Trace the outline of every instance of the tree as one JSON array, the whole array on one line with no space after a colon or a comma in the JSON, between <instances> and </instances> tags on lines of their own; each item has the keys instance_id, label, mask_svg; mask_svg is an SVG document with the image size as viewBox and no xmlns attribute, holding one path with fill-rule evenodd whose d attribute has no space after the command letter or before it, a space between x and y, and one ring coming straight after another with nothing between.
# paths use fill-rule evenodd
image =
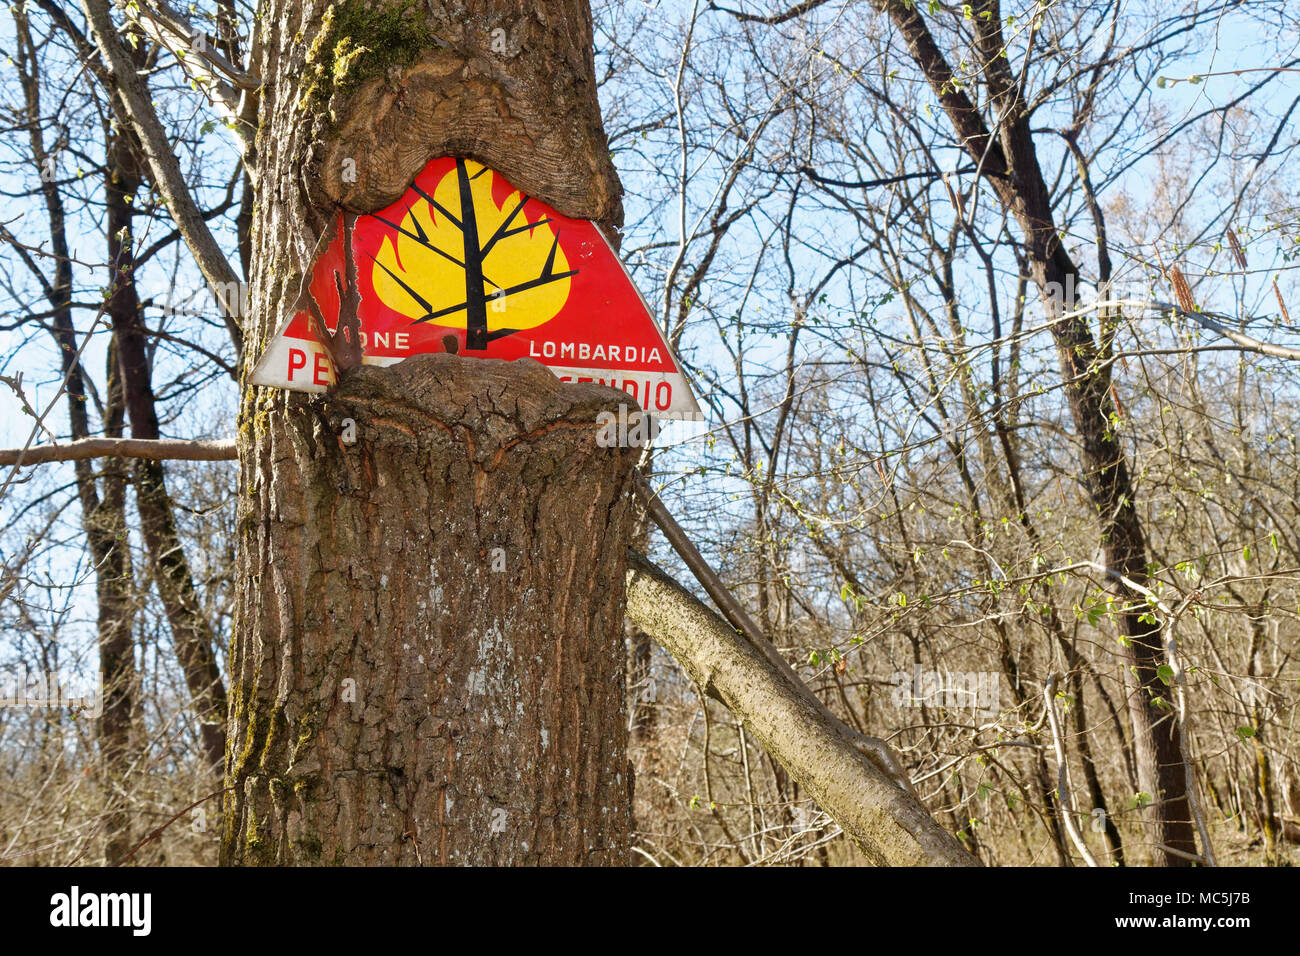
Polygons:
<instances>
[{"instance_id":1,"label":"tree","mask_svg":"<svg viewBox=\"0 0 1300 956\"><path fill-rule=\"evenodd\" d=\"M621 630L632 452L593 443L598 413L618 407L622 394L593 387L566 389L538 367L511 367L443 355L407 360L397 369L356 368L356 297L341 289L340 321L325 333L343 380L324 402L246 388L238 443L243 491L226 767L228 797L222 855L227 862L612 862L627 854L631 773L626 769ZM250 325L232 328L233 342L264 343L289 313L316 305L303 289L325 241L344 239L346 282L353 282L350 237L358 217L389 205L429 155L453 155L457 217L432 183L422 208L389 223L398 235L463 272L465 300L439 310L405 277L407 254L374 262L427 319L464 310L470 348L510 329L488 329L482 312L492 286L502 297L560 290L572 275L544 218L514 225L522 198L481 239L474 181L490 164L562 213L614 228L621 216L592 83L590 14L582 2L542 19L505 8L471 25L435 10L428 20L406 17L409 1L374 7L348 1L312 12L270 10L272 29L250 66L260 85L218 63L245 93L257 92L259 138L237 124L246 157L257 157L258 202L248 240L253 306ZM848 728L807 690L761 635L733 610L731 618L769 663L759 673L772 692L803 707L762 716L765 738L792 772L818 792L824 778L813 759L830 746L853 767L824 797L876 860L970 863L970 858L927 816L886 744ZM165 135L100 1L86 0L87 15L151 174L230 321L230 274L165 148ZM663 635L690 667L718 641L705 630ZM465 43L479 48L468 79L443 67ZM735 605L695 553L692 565L724 609ZM145 440L111 450L152 460L168 453ZM813 721L827 736L817 748L798 745L799 727ZM514 248L496 265L490 254L517 237L532 247L537 263ZM847 778L880 795L880 803L861 809ZM459 250L432 236L449 225L459 234ZM185 35L165 11L153 26ZM690 607L685 596L669 590L668 606ZM279 44L277 30L309 42ZM246 94L235 115L251 116Z\"/></svg>"},{"instance_id":2,"label":"tree","mask_svg":"<svg viewBox=\"0 0 1300 956\"><path fill-rule=\"evenodd\" d=\"M1061 241L1030 125L1029 93L1012 69L998 0L973 3L975 44L994 121L991 126L963 89L916 5L894 0L877 0L876 7L889 17L945 111L966 152L1021 229L1024 260L1050 317L1074 423L1082 440L1080 462L1100 526L1100 541L1113 592L1128 608L1117 617L1129 667L1138 685L1127 697L1140 787L1151 797L1148 814L1168 865L1186 865L1196 850L1188 799L1180 725L1168 716L1169 701L1159 672L1165 661L1158 627L1149 623L1140 586L1147 574L1148 556L1128 459L1106 427L1113 413L1108 365L1101 362L1108 352L1115 316L1104 316L1097 336L1084 316L1073 315L1079 303L1075 290L1084 287L1081 271Z\"/></svg>"},{"instance_id":3,"label":"tree","mask_svg":"<svg viewBox=\"0 0 1300 956\"><path fill-rule=\"evenodd\" d=\"M231 862L611 863L625 860L630 820L621 677L622 579L629 507L623 493L632 462L626 449L598 449L582 429L611 399L597 389L565 392L548 373L447 356L353 372L322 409L297 396L254 390L245 393L240 434L244 507L232 673L224 860ZM468 152L487 163L500 150L534 170L520 185L581 216L617 219L617 185L603 149L591 75L590 22L582 3L551 13L563 30L503 3L462 21L450 11L412 16L409 2L370 5L348 2L308 12L296 4L272 7L263 21L272 26L255 67L262 80L257 209L253 225L251 341L264 343L298 302L298 288L337 202L360 214L384 205L376 181L397 154L401 189L428 157ZM561 157L530 149L500 123L476 127L474 117L489 110L552 128L558 108L579 119L546 136L572 136ZM443 97L469 98L464 77L434 69L452 46L474 50L472 109L435 108ZM343 158L354 159L362 188L334 194ZM569 176L585 155L590 178L557 195L550 180ZM493 29L516 37L513 57L490 52ZM553 61L572 65L544 88L536 78ZM344 417L357 423L358 443L347 447L338 437Z\"/></svg>"},{"instance_id":4,"label":"tree","mask_svg":"<svg viewBox=\"0 0 1300 956\"><path fill-rule=\"evenodd\" d=\"M0 828L21 857L69 863L103 846L110 860L251 862L527 862L646 859L661 864L908 863L1286 861L1295 832L1295 574L1294 331L1289 324L1291 94L1263 68L1146 81L1253 24L1288 20L1264 3L1174 9L1077 0L970 6L854 2L597 5L594 70L584 41L553 39L554 16L492 9L484 21L437 2L261 6L255 32L230 2L85 4L86 18L50 0L18 5L23 31L0 85L0 162L31 209L0 231L18 369L48 366L56 396L14 372L0 379L34 425L25 447L6 450L0 540L0 670L103 667L108 701L96 736L75 715L24 714L0 743L0 782L14 795L49 777L40 806L0 799ZM611 158L632 188L623 258L712 411L709 431L647 452L591 447L612 392L563 388L542 372L463 358L547 314L583 277L542 204L613 227L620 217ZM248 371L288 315L315 323L340 383L315 399L248 387ZM391 321L460 326L440 357L358 368L373 289ZM224 835L178 824L221 795L203 770L229 757ZM1230 65L1294 64L1266 32ZM622 700L619 622L631 629L629 700ZM1182 740L1161 782L1152 733ZM205 282L220 308L172 309ZM133 844L135 813L175 822ZM1142 566L1116 567L1136 521Z\"/></svg>"}]
</instances>

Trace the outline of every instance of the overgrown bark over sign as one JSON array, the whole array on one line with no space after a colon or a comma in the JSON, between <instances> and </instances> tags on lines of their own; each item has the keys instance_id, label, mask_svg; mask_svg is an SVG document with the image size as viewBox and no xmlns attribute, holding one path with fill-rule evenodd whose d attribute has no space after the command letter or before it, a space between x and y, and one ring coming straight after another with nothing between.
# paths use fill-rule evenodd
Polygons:
<instances>
[{"instance_id":1,"label":"overgrown bark over sign","mask_svg":"<svg viewBox=\"0 0 1300 956\"><path fill-rule=\"evenodd\" d=\"M224 862L231 863L624 863L630 825L622 637L629 452L595 446L595 416L620 401L609 389L564 387L543 366L441 356L349 372L327 401L269 389L245 389L240 425L241 509L236 619L232 648ZM431 157L456 154L492 164L526 190L568 213L618 221L618 188L600 129L592 63L590 14L584 2L548 4L541 10L488 1L467 11L411 2L316 4L264 2L256 73L263 81L257 152L258 203L252 238L252 315L247 339L257 350L299 308L311 267L344 198L354 211L370 211L394 199ZM498 27L511 39L503 54L491 52ZM342 442L347 418L356 424L356 444ZM342 196L345 169L359 177Z\"/></svg>"},{"instance_id":2,"label":"overgrown bark over sign","mask_svg":"<svg viewBox=\"0 0 1300 956\"><path fill-rule=\"evenodd\" d=\"M497 171L525 194L540 198L568 217L596 221L609 230L622 224L621 189L610 158L596 95L591 17L587 0L550 0L541 4L480 0L470 4L445 0L391 0L373 3L346 2L329 4L308 57L307 92L333 130L314 152L307 176L327 201L366 213L398 200L432 155L471 156ZM356 159L355 178L345 174L348 159Z\"/></svg>"},{"instance_id":3,"label":"overgrown bark over sign","mask_svg":"<svg viewBox=\"0 0 1300 956\"><path fill-rule=\"evenodd\" d=\"M470 359L441 354L413 358L389 369L359 369L322 405L289 409L270 424L271 440L251 447L233 679L229 779L237 794L225 834L224 859L236 863L465 864L609 864L626 862L630 827L622 627L632 450L596 446L594 417L620 400L604 386L564 386L539 363ZM356 422L356 444L340 440L346 418Z\"/></svg>"}]
</instances>

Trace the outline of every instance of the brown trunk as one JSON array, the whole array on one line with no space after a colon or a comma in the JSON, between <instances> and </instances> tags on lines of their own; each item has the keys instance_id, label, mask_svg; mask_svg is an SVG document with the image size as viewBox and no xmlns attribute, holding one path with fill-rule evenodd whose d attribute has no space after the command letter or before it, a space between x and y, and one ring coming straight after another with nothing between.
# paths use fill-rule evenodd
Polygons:
<instances>
[{"instance_id":1,"label":"brown trunk","mask_svg":"<svg viewBox=\"0 0 1300 956\"><path fill-rule=\"evenodd\" d=\"M105 861L111 866L121 861L131 844L130 816L120 797L132 762L131 742L136 683L132 635L133 609L131 564L125 518L126 469L120 461L104 465L102 496L91 460L75 461L74 470L83 523L95 571L97 607L97 636L103 697L98 731L107 797L104 811ZM66 232L66 215L57 183L52 176L42 176L41 190L48 217L55 272L47 293L52 311L52 323L66 384L71 438L76 441L90 436L87 395L71 308L72 264ZM29 122L29 140L38 168L47 169L47 161L57 163L59 156L46 151L42 130L38 67L24 3L14 6L18 64ZM106 437L121 437L123 428L123 398L120 378L115 370L116 345L110 342L108 382L103 424ZM111 262L116 245L110 228L109 251Z\"/></svg>"},{"instance_id":2,"label":"brown trunk","mask_svg":"<svg viewBox=\"0 0 1300 956\"><path fill-rule=\"evenodd\" d=\"M627 862L631 822L624 673L623 616L632 450L596 446L596 414L618 406L620 394L598 386L565 386L539 365L436 355L347 372L327 399L247 388L241 416L240 548L233 643L223 861L229 864L337 862L355 864L610 864ZM253 346L259 349L296 308L300 284L341 201L361 213L391 202L433 157L453 154L489 163L519 187L571 215L617 224L622 212L596 105L590 15L584 0L527 8L503 0L474 5L342 2L315 10L285 0L265 4L258 176L259 193L252 234ZM345 159L355 165L356 183L340 176ZM356 429L356 443L342 442L347 418Z\"/></svg>"},{"instance_id":3,"label":"brown trunk","mask_svg":"<svg viewBox=\"0 0 1300 956\"><path fill-rule=\"evenodd\" d=\"M1023 233L1022 250L1050 318L1072 417L1079 438L1082 478L1098 516L1103 561L1114 575L1109 582L1120 606L1133 609L1116 617L1123 644L1122 661L1135 683L1127 698L1140 786L1151 797L1145 816L1154 836L1159 863L1185 867L1196 850L1183 766L1181 733L1157 668L1165 662L1158 627L1139 620L1148 611L1142 594L1119 578L1142 584L1146 575L1146 544L1138 514L1128 462L1111 429L1108 365L1097 363L1105 347L1105 329L1097 341L1084 317L1062 318L1074 309L1073 292L1080 284L1079 270L1062 244L1053 217L1050 194L1037 160L1027 107L1008 60L1001 56L1006 47L998 0L976 2L974 24L988 100L1001 118L994 135L956 78L919 10L898 0L872 0L893 21L943 107L961 141ZM1163 852L1162 845L1181 853Z\"/></svg>"},{"instance_id":4,"label":"brown trunk","mask_svg":"<svg viewBox=\"0 0 1300 956\"><path fill-rule=\"evenodd\" d=\"M117 795L130 792L129 778L134 758L131 739L137 687L132 624L136 605L125 510L128 467L122 460L104 460L103 494L96 519L97 533L107 539L97 544L92 541L99 569L99 643L102 677L105 686L104 711L101 720L101 740L107 769L116 795L106 827L106 863L113 866L123 861L133 844L127 810ZM129 217L123 224L123 211L130 209L115 181L111 156L106 186L106 215L110 269L124 255L130 256ZM107 437L122 437L125 423L125 388L119 362L120 341L115 333L109 349L104 432ZM111 316L118 305L116 276L111 277L108 311Z\"/></svg>"},{"instance_id":5,"label":"brown trunk","mask_svg":"<svg viewBox=\"0 0 1300 956\"><path fill-rule=\"evenodd\" d=\"M129 812L122 799L130 790L130 778L136 756L132 738L138 686L132 629L136 603L125 508L128 468L121 460L104 460L101 498L88 523L88 537L96 563L98 616L98 642L103 693L103 711L100 722L100 744L112 795L105 827L105 863L111 866L122 862L133 844ZM123 430L123 391L116 364L116 343L109 348L104 432L107 437L121 437Z\"/></svg>"},{"instance_id":6,"label":"brown trunk","mask_svg":"<svg viewBox=\"0 0 1300 956\"><path fill-rule=\"evenodd\" d=\"M138 460L134 468L134 481L142 534L199 726L201 757L208 768L219 777L224 758L226 703L224 686L213 647L214 635L199 602L186 552L178 534L162 461ZM109 156L110 178L107 205L111 260L115 265L114 285L108 310L114 332L132 438L157 440L159 432L150 361L135 280L131 240L121 238L131 236L135 197L143 181L135 149L128 137L114 137Z\"/></svg>"},{"instance_id":7,"label":"brown trunk","mask_svg":"<svg viewBox=\"0 0 1300 956\"><path fill-rule=\"evenodd\" d=\"M630 823L622 643L623 592L631 451L596 446L594 420L600 408L617 408L618 396L598 386L564 386L539 365L432 355L354 372L325 403L268 416L266 436L246 448L239 612L234 645L229 783L237 787L223 847L227 863L625 863ZM346 417L356 422L357 443L345 446L337 436Z\"/></svg>"}]
</instances>

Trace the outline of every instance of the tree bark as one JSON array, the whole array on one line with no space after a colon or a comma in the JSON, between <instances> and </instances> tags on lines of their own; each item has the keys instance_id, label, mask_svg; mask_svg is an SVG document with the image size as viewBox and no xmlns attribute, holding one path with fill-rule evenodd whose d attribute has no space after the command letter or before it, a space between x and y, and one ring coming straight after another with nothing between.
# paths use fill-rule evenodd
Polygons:
<instances>
[{"instance_id":1,"label":"tree bark","mask_svg":"<svg viewBox=\"0 0 1300 956\"><path fill-rule=\"evenodd\" d=\"M632 450L596 446L596 414L618 406L618 393L600 386L565 386L538 363L470 359L442 354L419 356L387 369L362 368L349 375L328 400L269 418L267 438L247 447L231 704L229 782L235 787L222 854L227 863L474 864L610 864L626 862L630 824L622 620ZM338 435L346 418L356 422L357 442L346 446Z\"/></svg>"},{"instance_id":2,"label":"tree bark","mask_svg":"<svg viewBox=\"0 0 1300 956\"><path fill-rule=\"evenodd\" d=\"M621 188L612 164L596 94L593 27L588 0L553 0L535 5L506 0L384 0L367 5L349 0L332 4L329 23L304 24L305 43L323 37L314 57L309 51L302 86L319 94L320 118L332 120L330 134L319 139L304 177L321 203L337 203L355 212L369 212L397 200L434 154L473 158L494 169L525 194L542 199L568 217L595 220L610 234L622 223ZM360 44L376 48L353 61L346 56ZM271 8L286 6L288 0L274 0Z\"/></svg>"},{"instance_id":3,"label":"tree bark","mask_svg":"<svg viewBox=\"0 0 1300 956\"><path fill-rule=\"evenodd\" d=\"M326 399L248 387L241 411L240 547L233 643L223 863L610 864L626 862L631 826L622 627L632 450L596 446L596 414L626 399L600 386L563 385L541 365L436 355L349 371ZM565 214L617 223L622 213L596 104L590 12L584 0L527 8L511 3L342 2L313 6L270 0L263 5L256 211L252 230L252 320L247 339L258 350L296 309L320 240L341 209L369 212L395 199L430 159L448 154L483 161ZM342 442L345 418L356 426L356 444ZM356 183L341 176L345 159L355 165Z\"/></svg>"},{"instance_id":4,"label":"tree bark","mask_svg":"<svg viewBox=\"0 0 1300 956\"><path fill-rule=\"evenodd\" d=\"M935 822L917 798L889 777L866 750L832 722L806 691L788 680L760 649L744 640L725 622L646 559L634 555L629 574L627 612L629 620L655 637L708 695L716 697L744 721L746 729L827 811L874 864L974 866L979 862Z\"/></svg>"}]
</instances>

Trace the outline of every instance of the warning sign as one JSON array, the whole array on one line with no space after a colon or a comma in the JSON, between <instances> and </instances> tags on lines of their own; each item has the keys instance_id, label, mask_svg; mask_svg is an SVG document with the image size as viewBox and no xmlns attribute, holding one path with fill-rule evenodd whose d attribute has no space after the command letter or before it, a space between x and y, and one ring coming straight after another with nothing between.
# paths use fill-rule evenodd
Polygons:
<instances>
[{"instance_id":1,"label":"warning sign","mask_svg":"<svg viewBox=\"0 0 1300 956\"><path fill-rule=\"evenodd\" d=\"M596 382L620 389L658 418L703 419L675 356L611 246L593 222L565 218L543 202L524 195L493 170L470 160L442 158L431 161L399 201L372 214L340 216L328 245L317 262L300 310L274 338L253 373L252 384L321 393L335 381L335 365L389 365L416 354L450 351L466 356L511 360L528 357L546 364L562 381Z\"/></svg>"}]
</instances>

